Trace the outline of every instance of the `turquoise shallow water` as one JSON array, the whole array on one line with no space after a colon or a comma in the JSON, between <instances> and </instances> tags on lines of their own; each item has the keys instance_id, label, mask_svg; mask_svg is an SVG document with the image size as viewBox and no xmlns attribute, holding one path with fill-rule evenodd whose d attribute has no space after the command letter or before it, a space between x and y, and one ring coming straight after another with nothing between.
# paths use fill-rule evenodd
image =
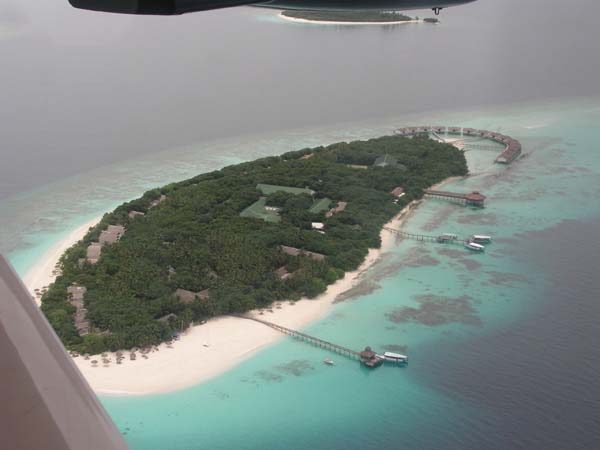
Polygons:
<instances>
[{"instance_id":1,"label":"turquoise shallow water","mask_svg":"<svg viewBox=\"0 0 600 450\"><path fill-rule=\"evenodd\" d=\"M133 449L224 449L517 448L587 448L600 437L594 427L570 427L568 399L586 401L582 393L560 383L569 378L576 387L594 383L588 376L600 367L600 360L593 350L586 352L586 371L567 363L566 355L581 350L580 343L599 339L597 328L579 326L584 321L600 317L600 310L594 300L600 291L587 262L580 269L576 264L597 257L599 248L580 236L594 235L600 221L600 156L595 150L596 124L600 118L598 101L554 101L543 105L518 105L495 110L434 114L429 117L396 118L374 124L352 124L220 142L159 154L142 161L131 161L118 168L108 167L49 187L45 190L21 195L34 207L16 210L14 198L0 204L3 217L9 217L0 244L21 273L66 230L149 187L237 161L315 144L379 135L403 124L441 123L499 130L522 141L525 157L509 168L492 164L496 154L486 150L468 152L472 176L445 186L449 190L482 190L489 198L485 210L473 210L434 199L423 203L405 225L406 230L431 234L442 232L491 234L495 239L484 255L469 254L461 248L401 241L377 263L351 297L337 304L330 315L305 331L352 348L405 346L411 362L406 368L384 367L369 372L357 363L286 338L218 378L180 392L139 398L103 397L103 402ZM560 283L571 289L566 295L556 284L566 272L580 274ZM584 407L578 424L600 419ZM549 365L545 350L556 350L554 365ZM568 296L572 308L548 313L563 305ZM559 326L545 327L550 318L560 317ZM513 368L516 353L528 357ZM332 368L321 363L328 356L336 361ZM516 422L529 424L524 435ZM563 415L547 415L564 407ZM578 340L569 340L575 329ZM19 229L17 218L27 225ZM42 211L40 219L31 210Z\"/></svg>"}]
</instances>

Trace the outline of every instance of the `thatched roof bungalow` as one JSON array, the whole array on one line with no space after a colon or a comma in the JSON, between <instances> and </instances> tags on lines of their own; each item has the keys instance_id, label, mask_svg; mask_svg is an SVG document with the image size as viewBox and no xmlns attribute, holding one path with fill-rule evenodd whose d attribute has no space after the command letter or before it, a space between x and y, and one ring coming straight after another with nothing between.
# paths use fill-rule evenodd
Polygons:
<instances>
[{"instance_id":1,"label":"thatched roof bungalow","mask_svg":"<svg viewBox=\"0 0 600 450\"><path fill-rule=\"evenodd\" d=\"M376 367L383 363L383 359L376 354L371 348L372 347L367 346L364 350L359 353L359 357L361 358L361 362L367 366L371 368Z\"/></svg>"},{"instance_id":2,"label":"thatched roof bungalow","mask_svg":"<svg viewBox=\"0 0 600 450\"><path fill-rule=\"evenodd\" d=\"M84 286L74 285L67 287L67 293L69 301L76 309L74 316L74 324L78 332L82 336L88 334L90 330L90 324L86 317L87 310L84 305L84 296L87 290Z\"/></svg>"},{"instance_id":3,"label":"thatched roof bungalow","mask_svg":"<svg viewBox=\"0 0 600 450\"><path fill-rule=\"evenodd\" d=\"M161 196L156 199L155 199L150 203L149 208L152 208L158 206L158 205L166 200L167 200L167 196L163 194Z\"/></svg>"},{"instance_id":4,"label":"thatched roof bungalow","mask_svg":"<svg viewBox=\"0 0 600 450\"><path fill-rule=\"evenodd\" d=\"M298 256L302 255L317 260L323 260L326 256L318 253L283 245L281 244L280 249L282 252L291 256Z\"/></svg>"},{"instance_id":5,"label":"thatched roof bungalow","mask_svg":"<svg viewBox=\"0 0 600 450\"><path fill-rule=\"evenodd\" d=\"M275 270L275 274L281 279L284 280L288 278L289 278L290 274L288 271L286 266L283 266Z\"/></svg>"},{"instance_id":6,"label":"thatched roof bungalow","mask_svg":"<svg viewBox=\"0 0 600 450\"><path fill-rule=\"evenodd\" d=\"M347 206L348 203L343 201L338 201L337 206L331 209L326 213L326 217L331 217L336 214L345 210Z\"/></svg>"},{"instance_id":7,"label":"thatched roof bungalow","mask_svg":"<svg viewBox=\"0 0 600 450\"><path fill-rule=\"evenodd\" d=\"M107 229L102 231L99 237L99 243L102 245L109 244L113 244L117 242L125 232L124 226L120 225L108 225Z\"/></svg>"},{"instance_id":8,"label":"thatched roof bungalow","mask_svg":"<svg viewBox=\"0 0 600 450\"><path fill-rule=\"evenodd\" d=\"M173 313L170 313L157 319L158 321L164 323L168 323L171 318L177 318L177 315Z\"/></svg>"},{"instance_id":9,"label":"thatched roof bungalow","mask_svg":"<svg viewBox=\"0 0 600 450\"><path fill-rule=\"evenodd\" d=\"M184 304L189 304L197 300L203 301L208 300L209 296L209 290L207 289L197 292L195 292L179 288L175 291L174 295L179 298L180 302Z\"/></svg>"},{"instance_id":10,"label":"thatched roof bungalow","mask_svg":"<svg viewBox=\"0 0 600 450\"><path fill-rule=\"evenodd\" d=\"M128 216L131 219L133 219L139 216L143 216L146 214L143 212L138 211L134 210L131 210L133 211L129 211Z\"/></svg>"},{"instance_id":11,"label":"thatched roof bungalow","mask_svg":"<svg viewBox=\"0 0 600 450\"><path fill-rule=\"evenodd\" d=\"M100 243L91 243L88 247L86 251L86 257L87 261L93 264L97 263L99 259L101 254L102 246Z\"/></svg>"},{"instance_id":12,"label":"thatched roof bungalow","mask_svg":"<svg viewBox=\"0 0 600 450\"><path fill-rule=\"evenodd\" d=\"M389 193L397 197L401 197L405 195L404 189L401 187L396 187Z\"/></svg>"}]
</instances>

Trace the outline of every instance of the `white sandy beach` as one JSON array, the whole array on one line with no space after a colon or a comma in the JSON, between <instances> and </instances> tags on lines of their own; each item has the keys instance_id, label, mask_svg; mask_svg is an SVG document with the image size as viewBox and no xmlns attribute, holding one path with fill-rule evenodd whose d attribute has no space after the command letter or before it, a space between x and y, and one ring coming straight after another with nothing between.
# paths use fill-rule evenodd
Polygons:
<instances>
[{"instance_id":1,"label":"white sandy beach","mask_svg":"<svg viewBox=\"0 0 600 450\"><path fill-rule=\"evenodd\" d=\"M127 351L121 364L116 365L116 354L108 353L109 365L102 365L102 357L96 356L86 360L80 356L73 359L95 391L102 394L121 395L142 395L162 393L182 389L207 380L220 374L237 365L261 349L281 339L283 335L268 327L259 323L235 317L218 317L205 324L192 327L170 346L161 343L158 351L149 352L146 359L138 351L136 361L131 361ZM266 310L258 317L294 329L301 329L329 312L337 296L354 286L364 274L395 241L393 233L382 230L382 245L380 249L372 249L359 269L353 272L348 272L344 278L329 286L325 293L313 300L303 299L292 304L285 301L280 302L280 307L273 306L272 311ZM99 221L95 219L79 227L50 249L29 272L23 280L33 296L35 288L41 289L53 282L55 266L63 252L83 237L89 228ZM386 225L398 228L416 202L412 203ZM97 367L91 364L92 359L98 361ZM258 315L258 310L251 313Z\"/></svg>"},{"instance_id":2,"label":"white sandy beach","mask_svg":"<svg viewBox=\"0 0 600 450\"><path fill-rule=\"evenodd\" d=\"M421 23L424 21L420 19L418 20L416 19L404 21L382 22L351 22L329 21L324 21L295 18L286 16L282 13L277 14L281 19L293 22L302 23L312 24L333 25L392 25L417 23Z\"/></svg>"},{"instance_id":3,"label":"white sandy beach","mask_svg":"<svg viewBox=\"0 0 600 450\"><path fill-rule=\"evenodd\" d=\"M35 289L41 290L53 282L56 278L55 267L63 253L69 248L84 237L90 228L96 225L101 220L100 216L78 227L62 240L53 245L27 273L22 280L39 306L40 302L40 298L36 294Z\"/></svg>"}]
</instances>

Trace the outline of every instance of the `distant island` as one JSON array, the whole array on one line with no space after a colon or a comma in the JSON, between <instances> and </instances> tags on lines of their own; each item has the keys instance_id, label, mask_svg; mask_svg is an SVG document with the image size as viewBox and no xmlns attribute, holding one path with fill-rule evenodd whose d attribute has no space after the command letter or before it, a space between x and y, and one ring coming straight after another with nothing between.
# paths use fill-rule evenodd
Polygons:
<instances>
[{"instance_id":1,"label":"distant island","mask_svg":"<svg viewBox=\"0 0 600 450\"><path fill-rule=\"evenodd\" d=\"M231 166L146 192L142 197L123 204L107 215L75 245L65 252L60 261L60 274L42 297L42 310L65 345L76 352L97 354L104 351L148 347L168 340L191 325L216 316L268 307L275 301L317 297L331 284L362 263L370 248L379 248L381 227L413 201L422 197L424 189L449 177L467 175L467 165L463 153L451 145L436 142L425 135L412 137L391 136L300 150Z\"/></svg>"},{"instance_id":2,"label":"distant island","mask_svg":"<svg viewBox=\"0 0 600 450\"><path fill-rule=\"evenodd\" d=\"M394 11L316 11L294 10L283 10L280 15L284 18L301 20L306 21L321 22L344 23L391 23L414 22L420 20ZM423 21L430 23L437 23L438 20L434 18L428 18Z\"/></svg>"}]
</instances>

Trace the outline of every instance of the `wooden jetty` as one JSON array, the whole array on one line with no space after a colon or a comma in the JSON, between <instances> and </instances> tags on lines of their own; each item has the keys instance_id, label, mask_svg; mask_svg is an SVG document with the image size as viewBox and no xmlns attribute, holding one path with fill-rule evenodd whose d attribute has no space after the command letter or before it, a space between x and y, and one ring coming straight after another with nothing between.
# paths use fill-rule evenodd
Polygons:
<instances>
[{"instance_id":1,"label":"wooden jetty","mask_svg":"<svg viewBox=\"0 0 600 450\"><path fill-rule=\"evenodd\" d=\"M522 149L521 143L517 140L509 136L499 133L486 130L457 127L433 126L421 126L417 127L405 127L395 130L395 134L402 136L413 136L421 134L431 134L437 139L443 141L442 135L447 135L476 137L494 141L504 146L504 150L500 154L495 160L496 163L509 164L515 160L521 153ZM480 143L465 143L465 150L478 149L495 149L494 147L485 145Z\"/></svg>"},{"instance_id":2,"label":"wooden jetty","mask_svg":"<svg viewBox=\"0 0 600 450\"><path fill-rule=\"evenodd\" d=\"M474 150L483 150L498 151L498 147L494 145L488 145L476 143L466 143L468 142L464 143L464 149L465 151Z\"/></svg>"},{"instance_id":3,"label":"wooden jetty","mask_svg":"<svg viewBox=\"0 0 600 450\"><path fill-rule=\"evenodd\" d=\"M428 189L425 189L424 192L426 196L448 199L453 201L457 201L468 206L480 207L480 208L484 207L486 196L477 191L474 191L470 193L459 193L444 191L440 191Z\"/></svg>"},{"instance_id":4,"label":"wooden jetty","mask_svg":"<svg viewBox=\"0 0 600 450\"><path fill-rule=\"evenodd\" d=\"M462 245L463 240L456 238L449 238L445 235L436 236L419 234L407 232L405 231L384 226L383 229L387 231L391 232L403 238L422 242L439 243L454 245Z\"/></svg>"},{"instance_id":5,"label":"wooden jetty","mask_svg":"<svg viewBox=\"0 0 600 450\"><path fill-rule=\"evenodd\" d=\"M366 347L361 353L347 348L292 329L287 328L277 324L261 319L247 315L233 315L236 317L254 321L262 324L294 338L308 343L315 346L326 349L352 359L358 360L366 366L371 368L379 366L384 361L381 357L372 351L370 347Z\"/></svg>"}]
</instances>

